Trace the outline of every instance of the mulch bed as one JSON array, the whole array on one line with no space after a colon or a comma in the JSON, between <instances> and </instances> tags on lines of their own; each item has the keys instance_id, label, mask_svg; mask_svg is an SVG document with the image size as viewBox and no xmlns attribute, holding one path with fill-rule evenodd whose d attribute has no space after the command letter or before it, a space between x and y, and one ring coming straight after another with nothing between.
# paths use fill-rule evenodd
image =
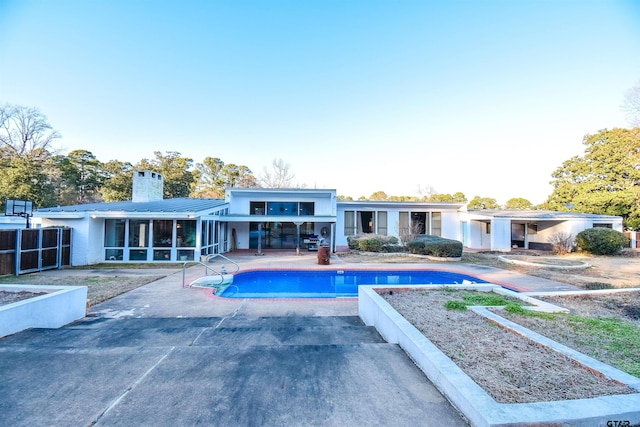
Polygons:
<instances>
[{"instance_id":1,"label":"mulch bed","mask_svg":"<svg viewBox=\"0 0 640 427\"><path fill-rule=\"evenodd\" d=\"M393 307L420 331L490 395L499 403L525 403L581 399L609 395L637 393L634 389L588 371L567 357L499 327L470 311L455 311L444 309L444 303L449 300L463 300L456 292L437 290L406 290L382 295Z\"/></svg>"}]
</instances>

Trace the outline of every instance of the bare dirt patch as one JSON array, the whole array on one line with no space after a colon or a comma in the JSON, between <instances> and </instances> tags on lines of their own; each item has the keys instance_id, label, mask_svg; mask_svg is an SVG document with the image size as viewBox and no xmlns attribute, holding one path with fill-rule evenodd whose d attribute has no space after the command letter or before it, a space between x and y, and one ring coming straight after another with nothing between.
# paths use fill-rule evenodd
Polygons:
<instances>
[{"instance_id":1,"label":"bare dirt patch","mask_svg":"<svg viewBox=\"0 0 640 427\"><path fill-rule=\"evenodd\" d=\"M443 305L450 300L462 300L460 294L464 291L442 290L429 291L417 290L387 293L382 295L393 307L420 331L497 401L503 403L524 403L588 398L607 395L636 393L635 390L593 373L577 365L567 357L494 325L472 311L461 311L447 310Z\"/></svg>"},{"instance_id":2,"label":"bare dirt patch","mask_svg":"<svg viewBox=\"0 0 640 427\"><path fill-rule=\"evenodd\" d=\"M7 291L0 291L0 306L17 302L27 299L46 294L46 292L39 292L19 291L15 292Z\"/></svg>"},{"instance_id":3,"label":"bare dirt patch","mask_svg":"<svg viewBox=\"0 0 640 427\"><path fill-rule=\"evenodd\" d=\"M167 268L153 269L135 268L129 269L123 268L89 268L83 269L53 270L27 274L19 276L0 276L0 283L51 286L87 286L89 305L93 306L121 294L160 279L180 270Z\"/></svg>"},{"instance_id":4,"label":"bare dirt patch","mask_svg":"<svg viewBox=\"0 0 640 427\"><path fill-rule=\"evenodd\" d=\"M596 256L580 254L574 254L562 256L554 256L558 263L570 263L574 261L588 262L591 266L583 269L567 269L555 268L541 264L537 266L529 266L507 263L497 259L500 254L490 253L463 253L463 262L473 264L485 265L543 278L584 288L590 284L596 282L608 284L615 288L640 287L640 252L629 250L620 255L612 256ZM526 256L531 257L536 255L530 252L525 252ZM540 254L546 257L550 254Z\"/></svg>"}]
</instances>

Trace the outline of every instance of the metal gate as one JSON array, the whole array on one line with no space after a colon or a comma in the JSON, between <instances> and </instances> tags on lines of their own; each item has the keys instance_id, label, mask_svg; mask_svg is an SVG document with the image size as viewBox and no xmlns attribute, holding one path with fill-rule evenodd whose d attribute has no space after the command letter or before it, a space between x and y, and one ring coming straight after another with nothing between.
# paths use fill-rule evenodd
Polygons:
<instances>
[{"instance_id":1,"label":"metal gate","mask_svg":"<svg viewBox=\"0 0 640 427\"><path fill-rule=\"evenodd\" d=\"M0 274L14 274L18 275L26 273L59 268L70 265L71 233L71 228L46 228L42 229L0 230Z\"/></svg>"}]
</instances>

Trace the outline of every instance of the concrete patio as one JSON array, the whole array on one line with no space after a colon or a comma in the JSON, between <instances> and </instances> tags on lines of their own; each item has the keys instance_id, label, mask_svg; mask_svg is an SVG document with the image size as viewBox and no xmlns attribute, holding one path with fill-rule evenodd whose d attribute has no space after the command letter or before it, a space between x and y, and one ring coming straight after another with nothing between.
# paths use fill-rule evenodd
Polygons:
<instances>
[{"instance_id":1,"label":"concrete patio","mask_svg":"<svg viewBox=\"0 0 640 427\"><path fill-rule=\"evenodd\" d=\"M386 343L372 327L366 327L358 317L357 299L239 300L214 298L210 289L182 288L182 269L172 275L92 307L88 317L59 329L31 329L0 340L0 411L4 424L16 426L159 425L390 425L462 425L466 422L397 345ZM566 285L481 266L445 263L429 264L429 268L461 272L518 289L532 291L574 289ZM348 267L333 256L331 266L318 266L314 254L291 255L231 256L243 269L298 268L341 269ZM348 264L349 269L391 267L384 264ZM204 267L188 268L188 281L204 274ZM424 268L423 264L393 264L393 268Z\"/></svg>"}]
</instances>

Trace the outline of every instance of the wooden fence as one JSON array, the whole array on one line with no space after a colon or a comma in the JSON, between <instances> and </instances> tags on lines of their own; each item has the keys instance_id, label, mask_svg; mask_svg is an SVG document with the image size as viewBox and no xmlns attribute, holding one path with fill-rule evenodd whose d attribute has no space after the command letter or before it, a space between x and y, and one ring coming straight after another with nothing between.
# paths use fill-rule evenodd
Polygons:
<instances>
[{"instance_id":1,"label":"wooden fence","mask_svg":"<svg viewBox=\"0 0 640 427\"><path fill-rule=\"evenodd\" d=\"M13 274L17 275L25 273L59 268L70 265L71 243L71 228L57 228L0 230L0 275Z\"/></svg>"}]
</instances>

